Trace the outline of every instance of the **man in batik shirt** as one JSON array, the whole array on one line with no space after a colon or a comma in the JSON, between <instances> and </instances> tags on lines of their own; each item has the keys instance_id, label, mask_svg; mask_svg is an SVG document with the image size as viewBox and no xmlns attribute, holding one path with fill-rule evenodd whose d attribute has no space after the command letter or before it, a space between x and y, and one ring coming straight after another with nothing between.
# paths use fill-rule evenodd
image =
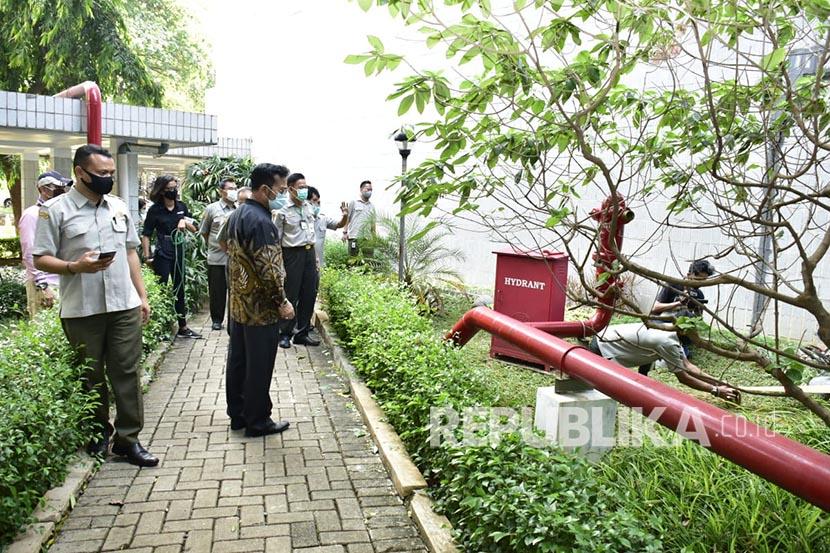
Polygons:
<instances>
[{"instance_id":1,"label":"man in batik shirt","mask_svg":"<svg viewBox=\"0 0 830 553\"><path fill-rule=\"evenodd\" d=\"M284 292L284 271L281 248L276 228L271 219L271 203L284 186L289 170L282 166L265 163L256 166L251 174L252 197L232 213L227 222L227 238L230 279L230 341L226 372L226 388L227 410L233 430L245 429L245 435L250 437L261 436L282 432L290 425L287 421L274 422L271 418L272 404L269 392L276 355L279 319L293 319L294 311Z\"/></svg>"}]
</instances>

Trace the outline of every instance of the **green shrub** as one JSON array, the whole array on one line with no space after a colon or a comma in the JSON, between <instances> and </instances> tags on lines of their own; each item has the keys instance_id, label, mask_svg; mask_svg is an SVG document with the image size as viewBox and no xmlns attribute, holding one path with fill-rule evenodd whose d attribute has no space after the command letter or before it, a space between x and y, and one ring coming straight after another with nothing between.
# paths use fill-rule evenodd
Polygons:
<instances>
[{"instance_id":1,"label":"green shrub","mask_svg":"<svg viewBox=\"0 0 830 553\"><path fill-rule=\"evenodd\" d=\"M449 448L448 459L434 493L439 508L448 513L467 550L474 551L517 551L536 552L569 551L611 551L644 553L662 551L662 544L646 528L660 523L661 517L648 513L633 513L629 507L630 501L621 487L606 487L595 465L554 448L535 448L527 445L516 433L506 435L495 445Z\"/></svg>"},{"instance_id":2,"label":"green shrub","mask_svg":"<svg viewBox=\"0 0 830 553\"><path fill-rule=\"evenodd\" d=\"M27 520L45 491L61 482L65 476L67 463L78 448L86 443L90 435L86 423L91 417L93 403L83 390L80 378L81 370L72 351L68 346L54 310L45 310L34 319L6 329L0 335L0 460L0 531L0 544L11 539Z\"/></svg>"},{"instance_id":3,"label":"green shrub","mask_svg":"<svg viewBox=\"0 0 830 553\"><path fill-rule=\"evenodd\" d=\"M0 330L0 549L27 523L45 491L61 483L66 474L66 466L73 456L92 436L88 423L92 414L93 402L83 389L81 382L82 366L78 366L76 355L67 342L59 321L57 308L41 311L36 318L9 325ZM151 321L143 328L143 345L145 354L157 349L160 341L169 337L171 326L176 318L169 286L162 286L148 268L143 268L143 274L152 311Z\"/></svg>"},{"instance_id":4,"label":"green shrub","mask_svg":"<svg viewBox=\"0 0 830 553\"><path fill-rule=\"evenodd\" d=\"M339 239L327 239L324 244L324 255L325 263L327 268L336 269L347 268L349 265L349 260L348 247L346 243Z\"/></svg>"},{"instance_id":5,"label":"green shrub","mask_svg":"<svg viewBox=\"0 0 830 553\"><path fill-rule=\"evenodd\" d=\"M432 329L431 321L420 315L415 300L395 283L354 271L325 270L321 281L330 315L352 357L352 362L373 392L418 465L434 486L433 491L439 506L455 526L460 541L468 551L658 551L660 543L626 510L624 496L618 489L606 490L593 481L595 471L583 461L554 449L537 449L509 433L496 447L429 446L430 407L452 406L457 412L476 405L490 406L498 403L497 393L465 351L448 346Z\"/></svg>"},{"instance_id":6,"label":"green shrub","mask_svg":"<svg viewBox=\"0 0 830 553\"><path fill-rule=\"evenodd\" d=\"M10 238L0 238L0 259L9 259L20 260L22 256L21 251L20 242L18 237L14 237Z\"/></svg>"},{"instance_id":7,"label":"green shrub","mask_svg":"<svg viewBox=\"0 0 830 553\"><path fill-rule=\"evenodd\" d=\"M0 268L0 321L12 319L19 319L28 315L27 306L27 298L25 284L25 274L22 270L15 268Z\"/></svg>"},{"instance_id":8,"label":"green shrub","mask_svg":"<svg viewBox=\"0 0 830 553\"><path fill-rule=\"evenodd\" d=\"M207 248L205 242L199 235L187 232L185 240L185 261L186 265L185 274L185 294L188 316L192 316L202 308L208 296L207 261Z\"/></svg>"},{"instance_id":9,"label":"green shrub","mask_svg":"<svg viewBox=\"0 0 830 553\"><path fill-rule=\"evenodd\" d=\"M149 267L143 266L142 271L143 278L152 312L150 321L142 328L142 342L144 354L149 354L158 347L159 342L170 339L172 326L176 322L177 318L174 307L174 298L169 283L163 286L157 277Z\"/></svg>"}]
</instances>

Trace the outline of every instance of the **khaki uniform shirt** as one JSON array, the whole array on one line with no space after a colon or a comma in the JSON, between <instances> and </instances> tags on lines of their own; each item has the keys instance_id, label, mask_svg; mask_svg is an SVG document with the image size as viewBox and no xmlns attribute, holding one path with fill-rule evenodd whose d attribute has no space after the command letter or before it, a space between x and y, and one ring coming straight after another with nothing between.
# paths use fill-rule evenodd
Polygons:
<instances>
[{"instance_id":1,"label":"khaki uniform shirt","mask_svg":"<svg viewBox=\"0 0 830 553\"><path fill-rule=\"evenodd\" d=\"M351 239L363 238L371 229L366 228L373 217L375 212L374 205L367 201L357 200L351 202L348 207L348 214L347 237Z\"/></svg>"},{"instance_id":2,"label":"khaki uniform shirt","mask_svg":"<svg viewBox=\"0 0 830 553\"><path fill-rule=\"evenodd\" d=\"M116 252L113 263L105 270L96 273L62 274L60 278L61 295L60 318L77 318L132 309L142 304L131 278L127 257L127 250L137 248L140 242L125 202L117 196L105 195L97 206L91 202L73 187L69 192L45 202L39 211L33 252L35 256L49 255L70 263L88 251Z\"/></svg>"},{"instance_id":3,"label":"khaki uniform shirt","mask_svg":"<svg viewBox=\"0 0 830 553\"><path fill-rule=\"evenodd\" d=\"M275 221L281 240L282 247L298 247L315 244L315 219L312 206L309 202L304 202L302 206L298 207L292 203L283 207L276 212L275 217Z\"/></svg>"},{"instance_id":4,"label":"khaki uniform shirt","mask_svg":"<svg viewBox=\"0 0 830 553\"><path fill-rule=\"evenodd\" d=\"M208 234L207 265L214 265L223 266L227 264L228 258L227 254L219 248L219 233L226 219L235 208L232 204L220 199L219 201L210 204L205 208L200 228L200 234L204 235Z\"/></svg>"},{"instance_id":5,"label":"khaki uniform shirt","mask_svg":"<svg viewBox=\"0 0 830 553\"><path fill-rule=\"evenodd\" d=\"M278 308L285 300L284 283L285 273L282 257L282 252L277 235L277 230L271 220L269 211L256 201L248 201L233 212L225 224L227 237L229 260L230 316L236 323L252 326L262 326L276 324L280 320Z\"/></svg>"}]
</instances>

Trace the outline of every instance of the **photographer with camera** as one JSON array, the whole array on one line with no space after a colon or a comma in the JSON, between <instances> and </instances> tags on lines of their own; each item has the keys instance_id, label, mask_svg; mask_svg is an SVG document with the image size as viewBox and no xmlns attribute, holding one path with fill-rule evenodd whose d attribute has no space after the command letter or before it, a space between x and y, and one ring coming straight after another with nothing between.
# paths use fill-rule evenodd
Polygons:
<instances>
[{"instance_id":1,"label":"photographer with camera","mask_svg":"<svg viewBox=\"0 0 830 553\"><path fill-rule=\"evenodd\" d=\"M698 317L702 316L704 306L708 301L705 297L703 292L698 288L690 286L664 285L660 290L651 311L651 315L678 317ZM715 273L715 267L706 259L697 259L690 264L686 278L690 280L705 280ZM681 335L681 345L687 358L692 358L691 341L686 337Z\"/></svg>"},{"instance_id":2,"label":"photographer with camera","mask_svg":"<svg viewBox=\"0 0 830 553\"><path fill-rule=\"evenodd\" d=\"M686 310L695 316L700 316L707 301L703 293L699 288L688 286L664 285L659 292L651 312L652 315L673 315L675 311ZM705 280L714 274L715 268L708 260L699 259L690 264L686 278L690 280Z\"/></svg>"}]
</instances>

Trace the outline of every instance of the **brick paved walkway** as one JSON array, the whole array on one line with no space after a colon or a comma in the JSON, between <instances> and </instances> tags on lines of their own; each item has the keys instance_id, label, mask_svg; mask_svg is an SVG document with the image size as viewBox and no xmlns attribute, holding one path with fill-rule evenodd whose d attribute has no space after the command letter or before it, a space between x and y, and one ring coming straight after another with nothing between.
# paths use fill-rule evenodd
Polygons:
<instances>
[{"instance_id":1,"label":"brick paved walkway","mask_svg":"<svg viewBox=\"0 0 830 553\"><path fill-rule=\"evenodd\" d=\"M213 552L331 552L368 553L392 551L425 551L425 547L394 490L357 411L349 400L344 381L332 371L322 348L293 348L279 351L271 390L275 419L291 420L291 428L281 435L246 439L241 432L230 431L225 411L224 374L227 334L203 327L204 340L177 340L145 398L146 426L141 438L149 450L161 458L160 467L142 470L111 458L97 473L65 523L50 553L75 553L120 550L138 553Z\"/></svg>"}]
</instances>

